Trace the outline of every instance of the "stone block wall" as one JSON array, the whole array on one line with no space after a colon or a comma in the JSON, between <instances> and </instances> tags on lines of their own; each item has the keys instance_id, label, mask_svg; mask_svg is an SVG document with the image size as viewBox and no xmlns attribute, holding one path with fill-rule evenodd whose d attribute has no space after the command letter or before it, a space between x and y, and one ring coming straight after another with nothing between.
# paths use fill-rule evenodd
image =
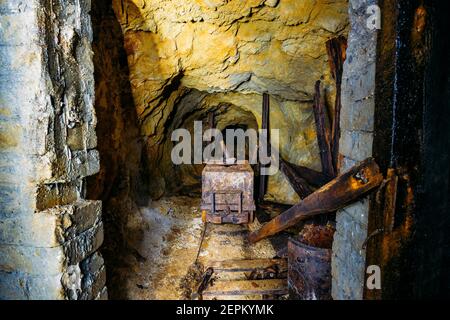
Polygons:
<instances>
[{"instance_id":1,"label":"stone block wall","mask_svg":"<svg viewBox=\"0 0 450 320\"><path fill-rule=\"evenodd\" d=\"M341 137L340 141L341 171L345 171L360 161L364 160L372 155L374 117L374 95L375 87L377 34L376 30L370 30L367 26L367 21L370 15L366 13L368 7L379 2L372 0L350 0L349 5L349 12L351 27L348 42L347 57L344 68L342 92ZM362 247L367 236L369 203L369 199L364 199L338 212L337 217L337 230L334 237L332 263L332 295L334 300L355 299L363 299L366 252Z\"/></svg>"},{"instance_id":2,"label":"stone block wall","mask_svg":"<svg viewBox=\"0 0 450 320\"><path fill-rule=\"evenodd\" d=\"M84 178L99 172L99 156L96 147L94 100L94 82L91 43L90 0L6 0L0 2L0 299L94 299L107 298L103 259L97 251L103 241L102 207L100 201L89 201L84 199Z\"/></svg>"}]
</instances>

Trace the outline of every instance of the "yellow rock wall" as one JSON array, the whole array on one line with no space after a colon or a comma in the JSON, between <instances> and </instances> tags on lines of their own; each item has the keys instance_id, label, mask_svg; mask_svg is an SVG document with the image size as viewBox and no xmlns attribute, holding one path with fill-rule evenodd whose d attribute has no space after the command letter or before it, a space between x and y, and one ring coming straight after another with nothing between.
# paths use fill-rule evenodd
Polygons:
<instances>
[{"instance_id":1,"label":"yellow rock wall","mask_svg":"<svg viewBox=\"0 0 450 320\"><path fill-rule=\"evenodd\" d=\"M173 119L181 112L191 115L177 124L183 127L189 126L188 121L205 118L207 110L218 109L224 104L230 106L222 116L222 122L236 122L235 112L239 109L252 113L259 126L261 121L262 92L268 92L271 96L271 128L280 129L281 145L280 149L282 157L294 163L320 169L311 103L315 81L322 78L327 99L332 102L334 91L328 65L325 44L326 40L341 34L346 34L348 26L348 2L343 0L184 0L113 0L114 11L122 27L129 67L132 92L137 113L149 156L154 195L160 195L168 186L167 181L175 179L190 180L179 176L186 171L170 172L172 167L164 154L170 153L170 130L175 129ZM280 174L269 179L268 198L285 203L293 203L299 199Z\"/></svg>"}]
</instances>

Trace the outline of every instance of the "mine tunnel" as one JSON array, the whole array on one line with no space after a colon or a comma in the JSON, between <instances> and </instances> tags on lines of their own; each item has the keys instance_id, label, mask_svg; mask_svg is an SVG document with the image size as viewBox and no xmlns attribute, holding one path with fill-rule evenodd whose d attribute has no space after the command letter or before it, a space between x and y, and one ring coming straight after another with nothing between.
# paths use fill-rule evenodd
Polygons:
<instances>
[{"instance_id":1,"label":"mine tunnel","mask_svg":"<svg viewBox=\"0 0 450 320\"><path fill-rule=\"evenodd\" d=\"M0 299L259 300L349 300L448 297L449 228L449 67L444 4L435 1L277 0L122 0L34 1L3 1L0 5L0 56L4 57L0 74L0 160ZM227 131L256 132L253 140L246 135L242 148L245 159L238 159L237 149L211 162L202 153L210 141L201 140L208 129L222 134L225 148L236 140L227 138ZM189 148L182 151L183 163L174 162L174 148L183 141ZM271 163L261 163L263 145ZM269 174L264 173L272 163L277 169ZM174 138L181 132L192 140ZM200 147L200 163L194 159Z\"/></svg>"},{"instance_id":2,"label":"mine tunnel","mask_svg":"<svg viewBox=\"0 0 450 320\"><path fill-rule=\"evenodd\" d=\"M348 3L344 1L322 4L287 2L273 6L239 2L203 4L187 3L182 5L176 1L160 2L113 1L112 7L94 5L92 13L94 29L94 64L96 76L96 88L106 88L96 93L97 133L105 131L104 139L112 142L98 147L100 155L105 154L108 160L97 176L89 177L87 183L87 198L102 199L104 213L111 210L111 225L120 224L121 231L111 227L111 237L105 234L104 255L106 262L111 257L110 277L111 281L110 296L145 299L182 298L192 287L205 270L196 270L194 264L203 231L201 201L203 164L173 165L170 152L176 143L170 139L175 129L186 128L194 139L194 121L202 121L203 131L213 126L225 134L226 129L261 129L263 125L263 93L270 99L270 128L279 129L280 155L288 162L321 171L313 106L316 80L321 80L322 103L327 103L329 112L333 112L336 89L328 62L326 42L332 38L347 37L349 30ZM219 261L260 260L264 269L268 259L278 258L277 251L287 247L287 239L280 239L278 247L267 240L250 246L246 241L247 225L211 225L207 227L199 257L198 269ZM258 165L252 165L251 191L254 199L262 198L268 208L254 213L266 222L301 199L282 172L268 177L264 194L260 196L260 179ZM242 272L220 272L218 286L228 280L232 286L253 270ZM273 289L287 294L286 269L281 281L268 280L278 283ZM120 102L109 101L112 91L120 97ZM107 59L112 53L121 64ZM111 140L111 126L118 135ZM122 115L114 116L111 112L121 111ZM110 189L97 190L102 185ZM221 190L229 187L221 183ZM125 254L117 258L117 251ZM115 163L118 168L107 168ZM182 15L183 10L190 13L186 16ZM109 227L105 219L105 232ZM138 273L133 270L142 265ZM106 19L110 24L102 25Z\"/></svg>"}]
</instances>

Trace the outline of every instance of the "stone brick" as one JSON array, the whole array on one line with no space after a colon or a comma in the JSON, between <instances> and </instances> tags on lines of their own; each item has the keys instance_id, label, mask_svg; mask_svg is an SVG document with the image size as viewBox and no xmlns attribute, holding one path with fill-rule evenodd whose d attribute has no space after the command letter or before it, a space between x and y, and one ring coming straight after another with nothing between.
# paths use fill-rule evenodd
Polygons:
<instances>
[{"instance_id":1,"label":"stone brick","mask_svg":"<svg viewBox=\"0 0 450 320\"><path fill-rule=\"evenodd\" d=\"M364 198L342 209L342 211L349 215L352 219L353 221L357 222L364 227L366 227L368 223L369 202L369 198Z\"/></svg>"},{"instance_id":2,"label":"stone brick","mask_svg":"<svg viewBox=\"0 0 450 320\"><path fill-rule=\"evenodd\" d=\"M96 298L102 291L106 284L106 274L105 267L102 266L97 272L93 273L84 274L82 280L81 289L81 293L79 297L80 300L91 300Z\"/></svg>"},{"instance_id":3,"label":"stone brick","mask_svg":"<svg viewBox=\"0 0 450 320\"><path fill-rule=\"evenodd\" d=\"M13 272L8 272L0 271L0 294L1 299L10 300L23 300L27 299L36 300L56 300L65 298L65 294L64 289L61 283L61 274L53 275L31 275L24 273L15 271Z\"/></svg>"},{"instance_id":4,"label":"stone brick","mask_svg":"<svg viewBox=\"0 0 450 320\"><path fill-rule=\"evenodd\" d=\"M22 184L12 183L0 181L0 218L1 220L23 214L29 214L34 201L31 195ZM0 179L4 178L0 174Z\"/></svg>"},{"instance_id":5,"label":"stone brick","mask_svg":"<svg viewBox=\"0 0 450 320\"><path fill-rule=\"evenodd\" d=\"M59 246L53 247L35 247L15 245L0 244L0 251L2 254L0 257L0 270L10 272L15 271L19 271L30 274L53 275L62 273L71 265L75 265L94 252L99 248L103 241L103 223L98 224L82 233L73 239Z\"/></svg>"},{"instance_id":6,"label":"stone brick","mask_svg":"<svg viewBox=\"0 0 450 320\"><path fill-rule=\"evenodd\" d=\"M80 265L81 269L84 274L93 273L97 273L101 268L104 264L104 260L100 254L100 253L96 252L95 253L83 260Z\"/></svg>"},{"instance_id":7,"label":"stone brick","mask_svg":"<svg viewBox=\"0 0 450 320\"><path fill-rule=\"evenodd\" d=\"M99 172L100 168L100 162L98 150L92 149L94 150L85 150L70 152L69 155L62 156L56 159L52 159L51 167L52 181L42 181L48 183L56 183L58 182L65 183L77 180L81 178L93 175Z\"/></svg>"},{"instance_id":8,"label":"stone brick","mask_svg":"<svg viewBox=\"0 0 450 320\"><path fill-rule=\"evenodd\" d=\"M100 292L95 299L96 300L108 300L108 296L107 287L105 286Z\"/></svg>"},{"instance_id":9,"label":"stone brick","mask_svg":"<svg viewBox=\"0 0 450 320\"><path fill-rule=\"evenodd\" d=\"M0 15L15 14L17 14L29 11L35 9L37 6L37 1L33 0L26 0L28 1L20 0L10 0L6 1L2 0L0 3Z\"/></svg>"},{"instance_id":10,"label":"stone brick","mask_svg":"<svg viewBox=\"0 0 450 320\"><path fill-rule=\"evenodd\" d=\"M74 173L77 168L79 172L76 178L89 176L98 173L100 169L100 163L99 152L94 149L86 152L84 151L79 151L74 153L74 158L72 159L73 169Z\"/></svg>"},{"instance_id":11,"label":"stone brick","mask_svg":"<svg viewBox=\"0 0 450 320\"><path fill-rule=\"evenodd\" d=\"M105 285L106 281L106 272L103 266L94 274L83 275L78 265L73 265L67 267L66 272L53 275L36 275L19 272L8 272L0 271L0 289L2 299L10 300L25 299L54 300L59 300L66 299L77 300L98 299L102 297L107 299L107 294Z\"/></svg>"},{"instance_id":12,"label":"stone brick","mask_svg":"<svg viewBox=\"0 0 450 320\"><path fill-rule=\"evenodd\" d=\"M43 184L38 186L36 193L36 210L41 211L57 206L67 205L73 203L77 200L79 196L78 191L78 182L72 182L68 183Z\"/></svg>"},{"instance_id":13,"label":"stone brick","mask_svg":"<svg viewBox=\"0 0 450 320\"><path fill-rule=\"evenodd\" d=\"M0 220L0 242L4 244L33 246L38 247L53 247L63 244L96 225L101 219L101 201L87 201L81 200L74 204L50 209L30 215L20 216Z\"/></svg>"},{"instance_id":14,"label":"stone brick","mask_svg":"<svg viewBox=\"0 0 450 320\"><path fill-rule=\"evenodd\" d=\"M360 161L364 160L372 155L373 137L372 133L363 132L359 131L354 131L342 130L340 143L340 153L345 156L354 160Z\"/></svg>"},{"instance_id":15,"label":"stone brick","mask_svg":"<svg viewBox=\"0 0 450 320\"><path fill-rule=\"evenodd\" d=\"M97 141L95 133L95 127L91 125L84 123L83 125L68 129L67 141L67 145L69 146L72 151L77 151L89 149L92 149L96 147Z\"/></svg>"},{"instance_id":16,"label":"stone brick","mask_svg":"<svg viewBox=\"0 0 450 320\"><path fill-rule=\"evenodd\" d=\"M31 43L33 40L37 41L38 30L37 16L35 10L27 10L23 12L20 12L11 7L8 11L6 9L4 14L0 15L0 45L5 46L5 45L14 46L22 45Z\"/></svg>"},{"instance_id":17,"label":"stone brick","mask_svg":"<svg viewBox=\"0 0 450 320\"><path fill-rule=\"evenodd\" d=\"M375 105L373 97L371 97L360 101L354 101L351 99L346 99L342 104L347 106L342 110L340 123L341 125L341 129L349 131L357 131L372 132L374 128L374 109Z\"/></svg>"}]
</instances>

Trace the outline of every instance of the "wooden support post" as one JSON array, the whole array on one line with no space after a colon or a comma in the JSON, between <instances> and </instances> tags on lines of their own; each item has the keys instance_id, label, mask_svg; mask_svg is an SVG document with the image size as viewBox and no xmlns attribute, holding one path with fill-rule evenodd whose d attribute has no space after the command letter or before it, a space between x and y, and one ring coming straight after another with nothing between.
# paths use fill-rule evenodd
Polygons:
<instances>
[{"instance_id":1,"label":"wooden support post","mask_svg":"<svg viewBox=\"0 0 450 320\"><path fill-rule=\"evenodd\" d=\"M249 240L253 243L293 226L302 220L321 214L336 211L356 200L361 196L376 187L382 183L383 177L377 164L371 157L338 177L327 184L306 198L298 204L292 207L266 224L260 229L254 232L249 235Z\"/></svg>"},{"instance_id":2,"label":"wooden support post","mask_svg":"<svg viewBox=\"0 0 450 320\"><path fill-rule=\"evenodd\" d=\"M262 118L262 129L266 129L267 131L267 141L268 155L270 155L270 123L269 119L270 111L270 98L268 94L263 92ZM261 175L261 169L263 166L260 162L259 167L260 171L259 169L260 174L259 177L260 181L259 186L259 203L263 202L265 193L266 193L267 181L267 176L265 175ZM261 141L260 143L260 148L261 146Z\"/></svg>"},{"instance_id":3,"label":"wooden support post","mask_svg":"<svg viewBox=\"0 0 450 320\"><path fill-rule=\"evenodd\" d=\"M343 65L346 58L347 39L343 36L331 39L326 42L327 53L332 76L335 80L336 88L335 107L334 107L330 145L331 149L333 165L335 172L338 172L339 143L340 135L340 115L342 106L341 103L341 91L342 83Z\"/></svg>"},{"instance_id":4,"label":"wooden support post","mask_svg":"<svg viewBox=\"0 0 450 320\"><path fill-rule=\"evenodd\" d=\"M215 117L214 112L209 112L208 115L208 122L210 129L214 129L215 127Z\"/></svg>"},{"instance_id":5,"label":"wooden support post","mask_svg":"<svg viewBox=\"0 0 450 320\"><path fill-rule=\"evenodd\" d=\"M323 102L321 98L320 87L321 82L317 81L315 85L315 89L314 104L313 108L315 119L317 132L318 146L319 144L321 162L322 166L322 172L328 176L335 177L335 173L329 139L330 135L329 128L327 127L326 116L325 110Z\"/></svg>"}]
</instances>

